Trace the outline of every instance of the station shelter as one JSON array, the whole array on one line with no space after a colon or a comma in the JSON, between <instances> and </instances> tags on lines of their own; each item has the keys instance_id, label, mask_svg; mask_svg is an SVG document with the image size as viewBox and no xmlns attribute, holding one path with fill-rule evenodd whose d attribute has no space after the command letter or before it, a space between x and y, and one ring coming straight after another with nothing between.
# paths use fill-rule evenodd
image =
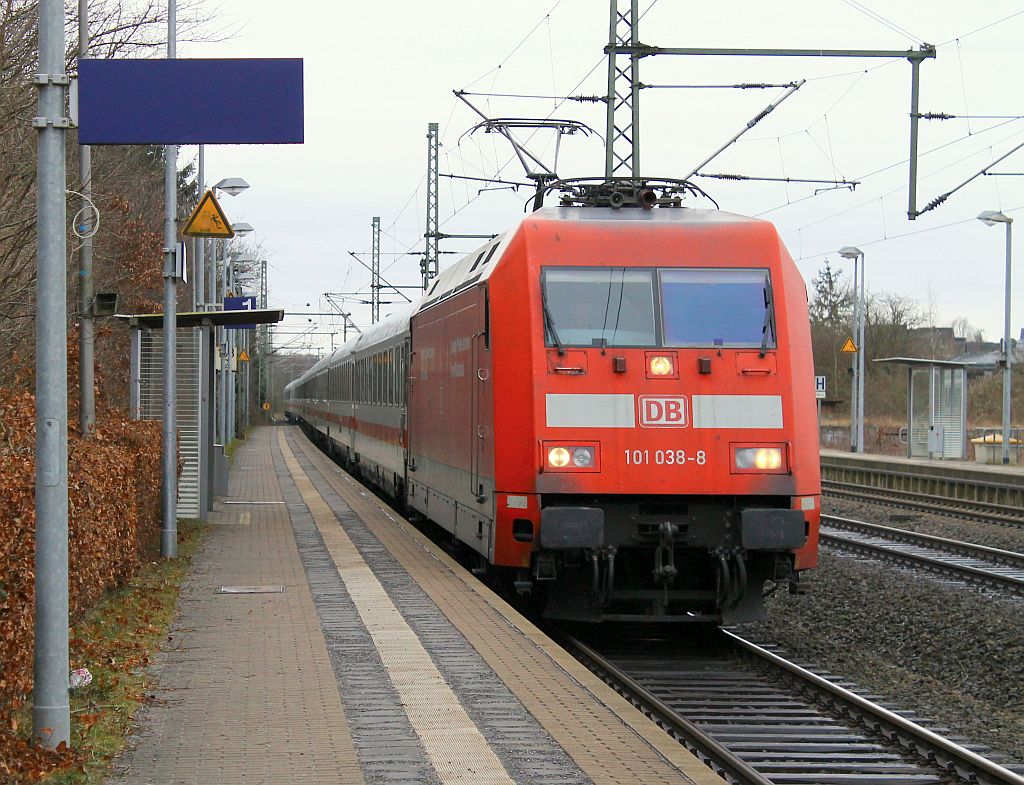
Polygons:
<instances>
[{"instance_id":1,"label":"station shelter","mask_svg":"<svg viewBox=\"0 0 1024 785\"><path fill-rule=\"evenodd\" d=\"M967 422L967 384L968 370L976 365L960 361L917 358L894 357L873 360L874 362L907 366L907 422L906 431L907 457L955 460L968 459Z\"/></svg>"},{"instance_id":2,"label":"station shelter","mask_svg":"<svg viewBox=\"0 0 1024 785\"><path fill-rule=\"evenodd\" d=\"M177 517L206 519L208 512L213 509L213 496L226 494L227 470L224 446L215 441L216 399L214 392L219 363L217 357L216 328L238 329L256 325L279 323L284 317L283 310L262 310L185 312L177 314L177 332L176 427L181 465L178 487ZM134 419L162 420L163 382L163 313L115 316L131 328L130 410Z\"/></svg>"}]
</instances>

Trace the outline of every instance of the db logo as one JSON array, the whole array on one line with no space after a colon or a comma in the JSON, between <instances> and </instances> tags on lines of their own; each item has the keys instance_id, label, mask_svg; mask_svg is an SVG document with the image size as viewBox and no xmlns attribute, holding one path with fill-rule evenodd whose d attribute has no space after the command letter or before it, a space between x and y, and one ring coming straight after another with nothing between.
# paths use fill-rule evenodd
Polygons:
<instances>
[{"instance_id":1,"label":"db logo","mask_svg":"<svg viewBox=\"0 0 1024 785\"><path fill-rule=\"evenodd\" d=\"M679 428L686 427L688 423L687 398L679 396L670 397L656 396L640 396L639 400L640 408L640 423L642 427L672 427Z\"/></svg>"}]
</instances>

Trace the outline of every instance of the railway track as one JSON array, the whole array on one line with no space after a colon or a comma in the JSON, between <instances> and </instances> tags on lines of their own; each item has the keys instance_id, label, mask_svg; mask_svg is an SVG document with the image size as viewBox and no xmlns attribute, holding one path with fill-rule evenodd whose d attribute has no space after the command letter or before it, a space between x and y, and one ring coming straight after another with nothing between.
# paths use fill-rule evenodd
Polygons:
<instances>
[{"instance_id":1,"label":"railway track","mask_svg":"<svg viewBox=\"0 0 1024 785\"><path fill-rule=\"evenodd\" d=\"M836 516L821 515L821 542L871 556L914 566L944 577L949 577L990 588L1024 594L1024 555L1017 553Z\"/></svg>"},{"instance_id":2,"label":"railway track","mask_svg":"<svg viewBox=\"0 0 1024 785\"><path fill-rule=\"evenodd\" d=\"M943 736L942 729L928 729L904 713L894 712L723 629L717 646L685 651L678 644L644 642L643 652L622 648L623 643L593 646L570 637L565 644L584 663L728 781L740 785L945 785L962 781L990 785L1024 785L1024 777Z\"/></svg>"},{"instance_id":3,"label":"railway track","mask_svg":"<svg viewBox=\"0 0 1024 785\"><path fill-rule=\"evenodd\" d=\"M1024 508L979 500L963 499L906 490L866 487L850 483L822 480L822 492L827 496L954 516L1009 526L1024 526Z\"/></svg>"}]
</instances>

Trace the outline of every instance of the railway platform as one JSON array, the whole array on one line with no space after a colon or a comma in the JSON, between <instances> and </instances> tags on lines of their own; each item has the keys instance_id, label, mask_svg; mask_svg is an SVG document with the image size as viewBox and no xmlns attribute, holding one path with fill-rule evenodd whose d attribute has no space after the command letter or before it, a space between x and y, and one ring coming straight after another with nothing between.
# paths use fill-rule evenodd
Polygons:
<instances>
[{"instance_id":1,"label":"railway platform","mask_svg":"<svg viewBox=\"0 0 1024 785\"><path fill-rule=\"evenodd\" d=\"M158 686L112 776L114 785L153 783L357 783L594 785L721 782L711 770L323 455L295 427L260 427L235 456L227 497L218 500L207 538L196 557L165 647L155 666Z\"/></svg>"},{"instance_id":2,"label":"railway platform","mask_svg":"<svg viewBox=\"0 0 1024 785\"><path fill-rule=\"evenodd\" d=\"M822 481L828 483L846 484L889 491L905 492L1019 508L1024 507L1024 467L1017 465L992 465L962 461L936 460L821 450Z\"/></svg>"}]
</instances>

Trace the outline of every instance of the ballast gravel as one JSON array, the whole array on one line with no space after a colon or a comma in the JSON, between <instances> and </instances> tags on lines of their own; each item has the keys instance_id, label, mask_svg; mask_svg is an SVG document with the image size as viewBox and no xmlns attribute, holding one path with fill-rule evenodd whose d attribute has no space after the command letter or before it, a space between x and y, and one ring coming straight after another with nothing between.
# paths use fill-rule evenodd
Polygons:
<instances>
[{"instance_id":1,"label":"ballast gravel","mask_svg":"<svg viewBox=\"0 0 1024 785\"><path fill-rule=\"evenodd\" d=\"M901 567L822 547L820 565L804 582L806 594L794 596L781 592L768 599L769 622L737 626L737 632L758 642L779 644L790 659L853 681L860 693L878 695L891 709L910 710L965 741L990 748L989 756L1005 764L1024 764L1024 598L1003 596ZM855 502L827 500L823 512L1024 553L1024 530Z\"/></svg>"}]
</instances>

